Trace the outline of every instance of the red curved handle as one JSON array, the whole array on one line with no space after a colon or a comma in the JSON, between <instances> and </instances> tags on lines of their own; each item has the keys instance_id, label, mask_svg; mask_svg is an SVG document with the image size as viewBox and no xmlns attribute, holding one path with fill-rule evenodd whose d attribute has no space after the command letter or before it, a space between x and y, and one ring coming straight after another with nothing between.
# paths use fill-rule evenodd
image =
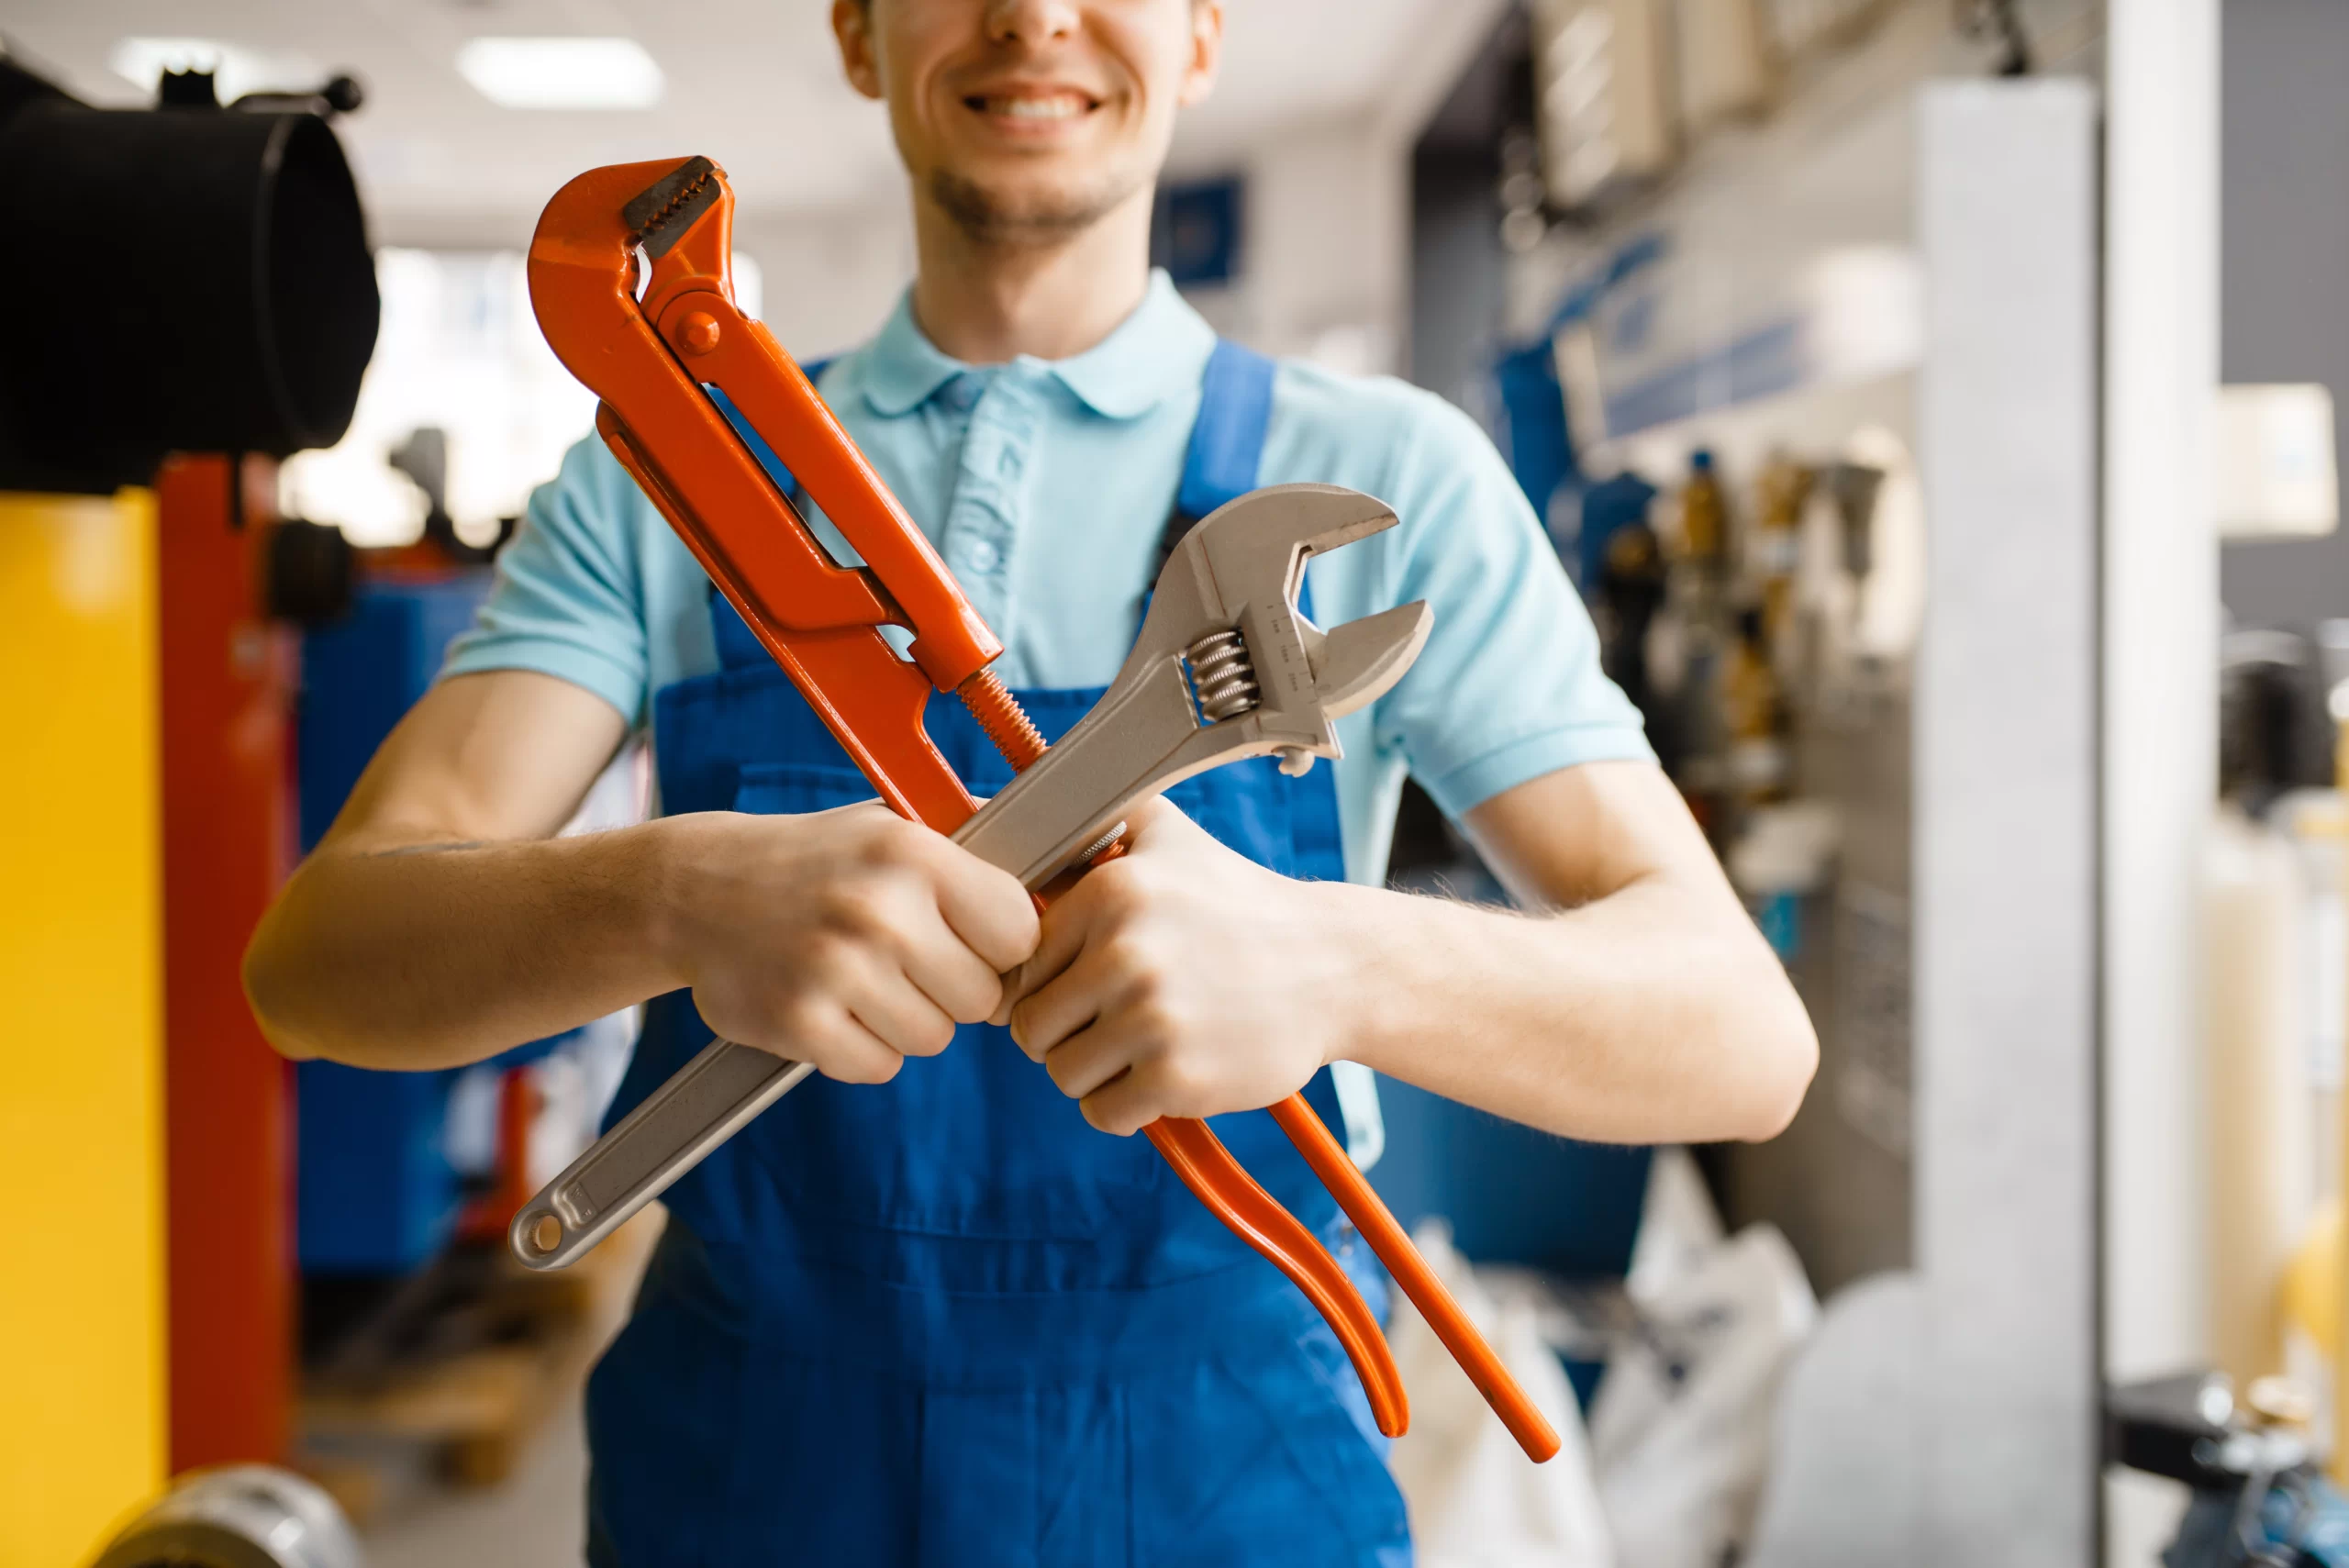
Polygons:
<instances>
[{"instance_id":1,"label":"red curved handle","mask_svg":"<svg viewBox=\"0 0 2349 1568\"><path fill-rule=\"evenodd\" d=\"M1169 1118L1152 1123L1144 1129L1158 1151L1195 1195L1231 1229L1283 1272L1303 1292L1335 1331L1361 1379L1379 1430L1389 1437L1399 1436L1408 1426L1408 1398L1390 1350L1375 1318L1351 1279L1308 1229L1257 1184L1201 1120Z\"/></svg>"},{"instance_id":2,"label":"red curved handle","mask_svg":"<svg viewBox=\"0 0 2349 1568\"><path fill-rule=\"evenodd\" d=\"M1308 1102L1295 1095L1270 1108L1273 1116L1529 1457L1539 1464L1553 1457L1561 1446L1559 1437L1413 1245L1395 1218Z\"/></svg>"}]
</instances>

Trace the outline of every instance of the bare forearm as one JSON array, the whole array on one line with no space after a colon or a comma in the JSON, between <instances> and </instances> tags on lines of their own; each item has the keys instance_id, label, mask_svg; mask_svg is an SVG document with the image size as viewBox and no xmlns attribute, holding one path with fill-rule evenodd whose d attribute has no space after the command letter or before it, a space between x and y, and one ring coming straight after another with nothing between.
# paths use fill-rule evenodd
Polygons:
<instances>
[{"instance_id":1,"label":"bare forearm","mask_svg":"<svg viewBox=\"0 0 2349 1568\"><path fill-rule=\"evenodd\" d=\"M1363 955L1349 1057L1431 1091L1566 1136L1619 1143L1768 1138L1789 1120L1809 1078L1817 1050L1809 1024L1780 966L1741 912L1709 892L1653 876L1567 913L1525 916L1361 888L1328 886L1330 921Z\"/></svg>"},{"instance_id":2,"label":"bare forearm","mask_svg":"<svg viewBox=\"0 0 2349 1568\"><path fill-rule=\"evenodd\" d=\"M300 869L256 935L246 958L245 983L257 1016L273 1044L289 1055L324 1057L369 1067L422 1069L469 1062L627 1006L681 984L660 954L655 825L579 837L478 845L417 842L328 843Z\"/></svg>"}]
</instances>

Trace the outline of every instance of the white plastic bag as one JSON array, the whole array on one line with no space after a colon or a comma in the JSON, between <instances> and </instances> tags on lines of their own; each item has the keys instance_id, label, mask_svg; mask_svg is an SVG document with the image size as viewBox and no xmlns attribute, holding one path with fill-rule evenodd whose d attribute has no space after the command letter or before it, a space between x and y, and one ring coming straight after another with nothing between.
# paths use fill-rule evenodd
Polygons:
<instances>
[{"instance_id":1,"label":"white plastic bag","mask_svg":"<svg viewBox=\"0 0 2349 1568\"><path fill-rule=\"evenodd\" d=\"M1748 1536L1770 1459L1773 1407L1787 1363L1817 1317L1817 1304L1793 1251L1775 1227L1756 1224L1708 1249L1681 1251L1665 1265L1643 1274L1636 1263L1630 1284L1640 1329L1609 1360L1591 1409L1590 1443L1607 1518L1620 1562L1637 1568L1715 1568L1733 1559Z\"/></svg>"},{"instance_id":2,"label":"white plastic bag","mask_svg":"<svg viewBox=\"0 0 2349 1568\"><path fill-rule=\"evenodd\" d=\"M1510 1273L1472 1274L1441 1222L1430 1221L1414 1237L1420 1251L1561 1438L1561 1451L1546 1464L1533 1466L1419 1315L1398 1294L1389 1337L1411 1405L1410 1429L1394 1444L1390 1465L1410 1512L1417 1562L1423 1568L1609 1568L1618 1562L1594 1481L1579 1409L1565 1373L1542 1335L1538 1317L1550 1305L1537 1280Z\"/></svg>"}]
</instances>

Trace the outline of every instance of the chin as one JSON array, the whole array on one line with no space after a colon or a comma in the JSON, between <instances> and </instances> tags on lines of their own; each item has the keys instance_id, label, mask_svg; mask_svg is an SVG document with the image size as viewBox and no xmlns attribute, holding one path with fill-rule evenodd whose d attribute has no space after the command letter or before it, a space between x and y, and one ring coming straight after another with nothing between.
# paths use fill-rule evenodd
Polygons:
<instances>
[{"instance_id":1,"label":"chin","mask_svg":"<svg viewBox=\"0 0 2349 1568\"><path fill-rule=\"evenodd\" d=\"M986 170L951 168L937 170L928 182L930 196L946 215L966 230L981 237L1008 239L1025 235L1041 239L1087 228L1119 206L1146 182L1130 175L1100 172L1050 173L1036 169Z\"/></svg>"}]
</instances>

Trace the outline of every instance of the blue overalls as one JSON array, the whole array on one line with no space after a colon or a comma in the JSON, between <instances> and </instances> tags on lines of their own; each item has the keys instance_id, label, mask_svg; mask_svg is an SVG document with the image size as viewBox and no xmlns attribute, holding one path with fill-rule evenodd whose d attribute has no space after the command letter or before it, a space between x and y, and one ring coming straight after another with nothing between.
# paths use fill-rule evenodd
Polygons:
<instances>
[{"instance_id":1,"label":"blue overalls","mask_svg":"<svg viewBox=\"0 0 2349 1568\"><path fill-rule=\"evenodd\" d=\"M1411 1560L1405 1515L1353 1370L1306 1299L1194 1198L1143 1139L1100 1135L1000 1029L981 1026L878 1087L809 1079L668 1192L670 1219L629 1323L590 1385L590 1561L600 1568L739 1568L751 1564L1074 1568L1256 1563L1402 1568ZM712 595L720 670L659 692L654 725L663 810L804 813L871 797L873 790L723 599ZM1292 780L1266 758L1210 771L1169 793L1197 823L1238 851L1286 875L1342 877L1337 798L1327 764ZM1271 395L1272 361L1223 343L1209 361L1175 512L1178 526L1254 487ZM1375 1307L1385 1300L1375 1264L1265 1112L1216 1118L1216 1131L1246 1167L1354 1269ZM611 1118L622 1116L709 1040L686 992L656 998ZM1008 769L957 702L931 703L929 730L975 795L994 794ZM1018 696L1049 740L1062 736L1101 695L1097 689L1021 690ZM1307 1093L1334 1127L1337 1106L1324 1072Z\"/></svg>"}]
</instances>

